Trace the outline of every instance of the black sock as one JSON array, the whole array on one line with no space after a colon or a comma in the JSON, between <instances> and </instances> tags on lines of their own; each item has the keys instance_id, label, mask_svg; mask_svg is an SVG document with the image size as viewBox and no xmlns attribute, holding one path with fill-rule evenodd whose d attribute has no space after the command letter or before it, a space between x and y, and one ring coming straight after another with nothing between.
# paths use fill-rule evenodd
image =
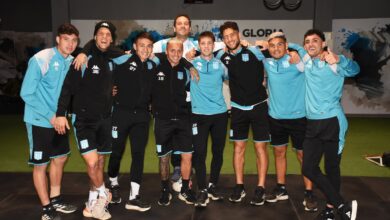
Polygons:
<instances>
[{"instance_id":1,"label":"black sock","mask_svg":"<svg viewBox=\"0 0 390 220\"><path fill-rule=\"evenodd\" d=\"M286 189L286 188L285 184L281 184L277 183L277 187L279 188Z\"/></svg>"},{"instance_id":2,"label":"black sock","mask_svg":"<svg viewBox=\"0 0 390 220\"><path fill-rule=\"evenodd\" d=\"M53 207L51 203L47 204L49 205L42 206L43 213L44 212L48 212L54 209L53 208Z\"/></svg>"},{"instance_id":3,"label":"black sock","mask_svg":"<svg viewBox=\"0 0 390 220\"><path fill-rule=\"evenodd\" d=\"M181 191L183 192L183 191L188 189L189 187L189 179L185 180L186 179L182 179L182 187Z\"/></svg>"},{"instance_id":4,"label":"black sock","mask_svg":"<svg viewBox=\"0 0 390 220\"><path fill-rule=\"evenodd\" d=\"M241 189L244 189L244 184L236 184L237 187Z\"/></svg>"},{"instance_id":5,"label":"black sock","mask_svg":"<svg viewBox=\"0 0 390 220\"><path fill-rule=\"evenodd\" d=\"M307 188L304 192L304 195L306 196L310 196L314 193L313 192L312 190L307 190Z\"/></svg>"},{"instance_id":6,"label":"black sock","mask_svg":"<svg viewBox=\"0 0 390 220\"><path fill-rule=\"evenodd\" d=\"M61 199L61 195L60 195L50 198L51 203L58 203Z\"/></svg>"},{"instance_id":7,"label":"black sock","mask_svg":"<svg viewBox=\"0 0 390 220\"><path fill-rule=\"evenodd\" d=\"M162 180L161 183L162 188L167 189L169 189L169 180Z\"/></svg>"}]
</instances>

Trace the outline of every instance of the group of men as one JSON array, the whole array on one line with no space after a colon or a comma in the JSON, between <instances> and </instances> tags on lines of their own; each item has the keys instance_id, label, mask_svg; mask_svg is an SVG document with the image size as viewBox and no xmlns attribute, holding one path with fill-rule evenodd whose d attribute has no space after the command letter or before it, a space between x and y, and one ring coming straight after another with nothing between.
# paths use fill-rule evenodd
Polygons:
<instances>
[{"instance_id":1,"label":"group of men","mask_svg":"<svg viewBox=\"0 0 390 220\"><path fill-rule=\"evenodd\" d=\"M319 219L335 219L335 209L342 219L356 219L357 201L346 202L340 194L340 163L347 123L340 102L344 77L356 75L360 69L354 61L325 49L325 38L321 30L309 30L304 37L304 47L287 42L286 36L280 32L272 33L266 42L260 42L262 49L256 46L242 46L237 23L228 21L221 25L220 30L223 42L216 42L213 33L206 31L200 34L197 41L189 37L191 29L191 19L186 15L178 15L174 21L175 37L155 43L149 33L143 32L136 37L131 55L110 46L115 41L115 26L107 21L97 22L94 32L94 39L88 43L73 66L71 54L78 43L78 30L70 24L61 25L58 30L56 47L41 51L31 58L20 95L26 103L25 118L30 144L30 162L33 166L33 178L35 187L43 207L42 219L57 219L57 212L70 213L77 209L61 200L60 191L62 174L69 150L68 134L70 128L66 115L72 112L72 122L79 151L85 161L90 182L89 198L83 211L83 216L109 220L111 216L107 208L108 203L122 203L118 178L120 165L128 136L130 140L132 161L130 172L130 193L125 207L130 210L147 211L152 206L142 200L139 193L142 180L145 150L149 135L150 105L154 121L154 130L161 182L161 196L157 204L168 207L172 198L169 176L171 155L180 155L174 165L176 171L180 171L181 181L178 198L188 204L193 204L198 207L206 207L210 200L223 200L222 196L216 190L222 165L227 129L228 115L222 89L223 82L228 80L231 97L231 123L229 135L234 144L234 169L237 182L228 200L235 203L241 202L246 195L244 184L245 148L251 126L257 161L258 181L250 204L257 206L269 202L288 199L285 177L286 171L286 151L290 136L302 166L305 188L303 205L306 211L317 211L317 204L312 192L313 182L327 197L327 206L319 215ZM268 155L266 147L269 141L273 145L277 177L277 185L270 195L265 193L265 184L268 165ZM212 140L212 158L209 182L206 179L206 163L207 145L209 134ZM110 154L108 172L109 186L105 186L103 177L105 156ZM198 191L197 196L191 189L191 167L195 168ZM319 164L324 154L326 176L320 171ZM45 171L49 165L50 191ZM268 48L269 55L263 51ZM297 52L288 52L288 48Z\"/></svg>"}]
</instances>

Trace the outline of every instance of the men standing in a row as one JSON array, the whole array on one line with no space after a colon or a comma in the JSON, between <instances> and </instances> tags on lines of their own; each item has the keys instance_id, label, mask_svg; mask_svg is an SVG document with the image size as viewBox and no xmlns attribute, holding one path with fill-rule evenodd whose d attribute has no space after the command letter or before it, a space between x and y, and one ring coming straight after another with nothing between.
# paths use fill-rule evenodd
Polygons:
<instances>
[{"instance_id":1,"label":"men standing in a row","mask_svg":"<svg viewBox=\"0 0 390 220\"><path fill-rule=\"evenodd\" d=\"M73 95L72 106L72 111L73 115L72 120L76 137L76 141L80 152L87 166L87 172L90 179L90 185L89 198L83 213L84 217L93 217L97 219L107 219L112 218L106 207L111 198L111 193L105 188L103 177L105 156L111 153L111 117L112 95L113 83L112 78L113 68L113 64L109 59L106 52L110 45L115 40L115 32L116 28L109 22L103 21L96 24L94 32L94 43L91 49L92 51L89 57L88 66L83 68L79 71L72 68L69 72L64 82L58 103L57 116L55 124L56 130L61 134L66 133L69 126L66 116L66 112L69 106Z\"/></svg>"},{"instance_id":2,"label":"men standing in a row","mask_svg":"<svg viewBox=\"0 0 390 220\"><path fill-rule=\"evenodd\" d=\"M125 207L130 210L145 211L150 209L151 205L144 202L140 199L139 192L143 174L145 149L148 141L150 116L149 112L150 96L153 77L156 73L156 64L149 60L149 57L152 52L153 44L153 38L146 32L141 32L136 38L134 42L134 53L130 55L123 55L112 60L116 65L114 72L114 85L117 89L117 93L114 98L112 117L112 130L113 146L108 165L108 173L111 191L113 195L112 203L120 203L119 187L118 176L121 162L125 148L127 138L129 138L131 150L130 185L130 195Z\"/></svg>"},{"instance_id":3,"label":"men standing in a row","mask_svg":"<svg viewBox=\"0 0 390 220\"><path fill-rule=\"evenodd\" d=\"M228 118L227 109L222 90L223 83L228 77L227 69L223 63L213 55L215 38L212 32L206 31L200 34L198 40L201 55L191 62L198 71L200 80L198 81L192 80L190 89L191 93L192 119L192 129L194 152L194 165L196 172L197 182L199 191L196 206L206 207L210 197L213 200L220 200L224 198L216 192L216 188L223 162L223 153L225 145ZM212 144L212 157L209 182L206 184L206 162L208 139L210 133Z\"/></svg>"},{"instance_id":4,"label":"men standing in a row","mask_svg":"<svg viewBox=\"0 0 390 220\"><path fill-rule=\"evenodd\" d=\"M229 52L219 51L216 56L227 66L229 75L229 84L231 96L231 123L230 138L234 143L234 167L236 178L236 185L232 194L229 199L232 202L241 202L246 194L244 188L244 167L246 143L250 125L252 128L255 148L257 159L258 180L256 189L251 204L254 205L264 205L265 181L268 165L268 155L266 146L270 139L268 120L267 94L263 85L264 75L264 69L262 61L264 58L263 54L255 47L244 47L240 45L239 29L237 23L229 21L220 26L220 32Z\"/></svg>"},{"instance_id":5,"label":"men standing in a row","mask_svg":"<svg viewBox=\"0 0 390 220\"><path fill-rule=\"evenodd\" d=\"M57 101L60 94L63 82L71 64L73 58L70 54L74 51L78 43L79 32L72 24L63 24L58 27L56 40L57 46L40 51L31 58L29 62L28 67L22 86L20 96L24 100L25 104L24 120L26 124L30 148L30 153L29 164L33 165L33 179L34 185L43 208L41 220L48 220L57 219L58 215L56 211L64 213L71 213L76 211L76 207L63 202L61 196L61 183L64 166L67 160L67 156L70 152L69 146L68 133L61 135L54 130L54 123L56 119ZM48 182L46 172L48 166L49 168L50 189L48 193Z\"/></svg>"},{"instance_id":6,"label":"men standing in a row","mask_svg":"<svg viewBox=\"0 0 390 220\"><path fill-rule=\"evenodd\" d=\"M290 44L290 47L297 49L305 65L306 88L305 97L306 104L307 125L306 134L304 142L303 169L303 174L316 184L320 190L324 193L327 199L327 203L326 207L320 214L320 219L335 219L334 208L342 219L356 219L357 213L357 201L346 202L340 193L340 163L345 141L345 135L347 130L348 124L341 105L342 90L345 77L352 77L359 73L360 69L356 62L341 55L336 55L328 49L327 54L322 61L319 57L324 51L325 45L325 37L322 31L313 29L306 32L304 36L304 49L297 45ZM325 171L327 175L322 174L319 164L324 155Z\"/></svg>"}]
</instances>

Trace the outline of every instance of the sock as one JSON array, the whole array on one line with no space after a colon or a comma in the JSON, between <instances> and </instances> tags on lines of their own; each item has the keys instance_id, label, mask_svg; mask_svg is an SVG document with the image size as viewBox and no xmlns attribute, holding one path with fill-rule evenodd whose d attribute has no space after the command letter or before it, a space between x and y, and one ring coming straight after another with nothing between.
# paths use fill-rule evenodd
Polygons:
<instances>
[{"instance_id":1,"label":"sock","mask_svg":"<svg viewBox=\"0 0 390 220\"><path fill-rule=\"evenodd\" d=\"M183 191L188 189L189 187L189 179L185 180L186 179L182 179L182 185L181 192L183 192Z\"/></svg>"},{"instance_id":2,"label":"sock","mask_svg":"<svg viewBox=\"0 0 390 220\"><path fill-rule=\"evenodd\" d=\"M326 212L333 212L333 208L326 206L325 208Z\"/></svg>"},{"instance_id":3,"label":"sock","mask_svg":"<svg viewBox=\"0 0 390 220\"><path fill-rule=\"evenodd\" d=\"M51 203L48 204L44 206L42 206L43 213L44 211L45 213L50 211L53 210L53 207Z\"/></svg>"},{"instance_id":4,"label":"sock","mask_svg":"<svg viewBox=\"0 0 390 220\"><path fill-rule=\"evenodd\" d=\"M95 201L96 202L97 199L99 194L98 191L94 190L95 191L89 191L89 194L88 203L91 207Z\"/></svg>"},{"instance_id":5,"label":"sock","mask_svg":"<svg viewBox=\"0 0 390 220\"><path fill-rule=\"evenodd\" d=\"M111 186L114 186L119 185L118 181L118 177L112 177L114 178L109 177L109 179Z\"/></svg>"},{"instance_id":6,"label":"sock","mask_svg":"<svg viewBox=\"0 0 390 220\"><path fill-rule=\"evenodd\" d=\"M130 191L129 200L131 200L135 199L138 194L139 196L139 192L140 186L138 183L134 182L130 182L130 188L131 186Z\"/></svg>"},{"instance_id":7,"label":"sock","mask_svg":"<svg viewBox=\"0 0 390 220\"><path fill-rule=\"evenodd\" d=\"M102 197L107 198L106 191L105 192L106 189L104 184L101 186L96 188L97 192L98 190L98 195Z\"/></svg>"},{"instance_id":8,"label":"sock","mask_svg":"<svg viewBox=\"0 0 390 220\"><path fill-rule=\"evenodd\" d=\"M306 196L310 196L314 193L313 192L312 190L307 190L307 188L304 192L304 195Z\"/></svg>"},{"instance_id":9,"label":"sock","mask_svg":"<svg viewBox=\"0 0 390 220\"><path fill-rule=\"evenodd\" d=\"M244 189L244 184L236 184L236 188L237 187L241 189Z\"/></svg>"},{"instance_id":10,"label":"sock","mask_svg":"<svg viewBox=\"0 0 390 220\"><path fill-rule=\"evenodd\" d=\"M286 189L285 184L281 184L277 183L277 187L282 189Z\"/></svg>"},{"instance_id":11,"label":"sock","mask_svg":"<svg viewBox=\"0 0 390 220\"><path fill-rule=\"evenodd\" d=\"M167 189L169 189L169 180L162 180L161 183L162 188Z\"/></svg>"},{"instance_id":12,"label":"sock","mask_svg":"<svg viewBox=\"0 0 390 220\"><path fill-rule=\"evenodd\" d=\"M59 195L51 198L50 197L50 202L54 204L55 203L59 203L57 202L61 201L61 196Z\"/></svg>"}]
</instances>

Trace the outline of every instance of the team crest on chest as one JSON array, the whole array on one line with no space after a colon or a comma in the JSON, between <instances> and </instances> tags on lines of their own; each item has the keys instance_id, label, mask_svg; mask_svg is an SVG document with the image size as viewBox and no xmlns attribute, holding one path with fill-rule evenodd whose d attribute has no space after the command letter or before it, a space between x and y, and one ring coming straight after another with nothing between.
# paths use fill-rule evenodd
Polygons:
<instances>
[{"instance_id":1,"label":"team crest on chest","mask_svg":"<svg viewBox=\"0 0 390 220\"><path fill-rule=\"evenodd\" d=\"M288 61L284 61L283 60L282 65L284 68L288 68L290 65Z\"/></svg>"},{"instance_id":2,"label":"team crest on chest","mask_svg":"<svg viewBox=\"0 0 390 220\"><path fill-rule=\"evenodd\" d=\"M99 74L100 73L100 69L97 65L93 65L92 69L92 73L95 74Z\"/></svg>"},{"instance_id":3,"label":"team crest on chest","mask_svg":"<svg viewBox=\"0 0 390 220\"><path fill-rule=\"evenodd\" d=\"M149 61L148 60L147 65L148 70L151 70L153 67L152 63Z\"/></svg>"},{"instance_id":4,"label":"team crest on chest","mask_svg":"<svg viewBox=\"0 0 390 220\"><path fill-rule=\"evenodd\" d=\"M183 80L184 75L183 72L179 71L177 73L177 77L179 80Z\"/></svg>"},{"instance_id":5,"label":"team crest on chest","mask_svg":"<svg viewBox=\"0 0 390 220\"><path fill-rule=\"evenodd\" d=\"M59 71L59 67L60 65L56 60L53 65L53 66L55 70L55 71Z\"/></svg>"},{"instance_id":6,"label":"team crest on chest","mask_svg":"<svg viewBox=\"0 0 390 220\"><path fill-rule=\"evenodd\" d=\"M249 61L249 54L245 54L247 53L243 54L242 55L242 61L247 62Z\"/></svg>"},{"instance_id":7,"label":"team crest on chest","mask_svg":"<svg viewBox=\"0 0 390 220\"><path fill-rule=\"evenodd\" d=\"M218 69L219 67L219 63L215 61L213 63L213 69Z\"/></svg>"}]
</instances>

